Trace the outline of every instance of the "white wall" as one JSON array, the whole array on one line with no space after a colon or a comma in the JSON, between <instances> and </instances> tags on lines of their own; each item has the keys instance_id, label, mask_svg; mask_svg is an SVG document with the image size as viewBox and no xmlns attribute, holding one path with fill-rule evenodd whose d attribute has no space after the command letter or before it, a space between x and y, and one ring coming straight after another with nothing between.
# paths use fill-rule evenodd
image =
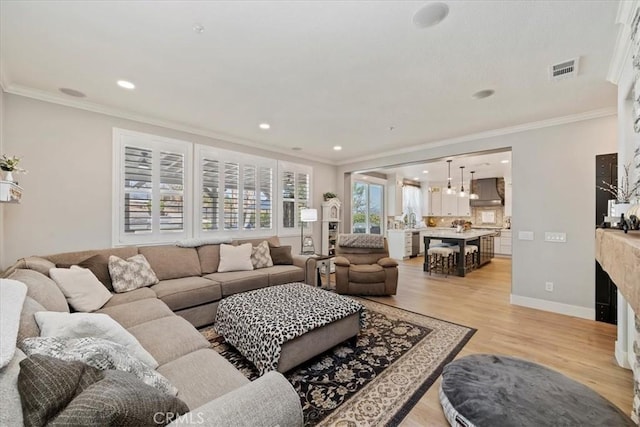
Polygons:
<instances>
[{"instance_id":1,"label":"white wall","mask_svg":"<svg viewBox=\"0 0 640 427\"><path fill-rule=\"evenodd\" d=\"M20 176L20 183L24 190L22 204L4 207L4 219L2 223L2 242L6 243L0 258L0 268L7 268L20 257L111 246L112 142L112 128L116 127L154 134L247 153L314 165L313 207L320 208L323 192L336 191L335 167L280 154L146 124L63 106L6 93L3 98L5 121L2 132L4 151L23 158L21 165L29 170L29 174ZM282 238L283 243L292 245L294 251L299 251L299 237ZM319 244L321 227L318 221L314 226L314 240Z\"/></svg>"},{"instance_id":2,"label":"white wall","mask_svg":"<svg viewBox=\"0 0 640 427\"><path fill-rule=\"evenodd\" d=\"M617 123L615 115L471 141L340 166L336 182L340 182L345 172L432 159L492 149L512 148L513 207L512 226L514 233L512 264L512 302L579 316L593 318L595 301L594 262L595 249L593 215L595 207L595 155L617 151ZM548 243L543 241L545 231L567 232L567 243ZM534 231L535 241L517 240L518 231ZM544 288L547 281L554 282L555 291L549 294ZM347 188L339 191L345 193Z\"/></svg>"}]
</instances>

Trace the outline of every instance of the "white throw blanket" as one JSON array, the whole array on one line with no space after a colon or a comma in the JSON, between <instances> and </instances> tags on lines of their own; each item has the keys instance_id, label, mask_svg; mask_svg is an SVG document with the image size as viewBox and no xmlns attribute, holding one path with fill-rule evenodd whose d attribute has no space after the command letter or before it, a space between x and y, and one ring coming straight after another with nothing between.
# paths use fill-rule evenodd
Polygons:
<instances>
[{"instance_id":1,"label":"white throw blanket","mask_svg":"<svg viewBox=\"0 0 640 427\"><path fill-rule=\"evenodd\" d=\"M20 321L20 316L25 298L27 293L27 286L23 283L15 280L7 279L0 279L0 369L9 364L13 357L16 349L17 339Z\"/></svg>"}]
</instances>

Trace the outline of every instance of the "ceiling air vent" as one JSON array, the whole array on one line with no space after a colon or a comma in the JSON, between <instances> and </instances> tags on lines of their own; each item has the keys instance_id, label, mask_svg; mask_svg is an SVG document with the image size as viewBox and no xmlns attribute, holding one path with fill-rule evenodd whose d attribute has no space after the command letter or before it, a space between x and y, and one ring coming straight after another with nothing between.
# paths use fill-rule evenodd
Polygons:
<instances>
[{"instance_id":1,"label":"ceiling air vent","mask_svg":"<svg viewBox=\"0 0 640 427\"><path fill-rule=\"evenodd\" d=\"M550 80L561 80L574 77L578 74L579 62L579 57L570 60L564 61L560 63L550 66Z\"/></svg>"}]
</instances>

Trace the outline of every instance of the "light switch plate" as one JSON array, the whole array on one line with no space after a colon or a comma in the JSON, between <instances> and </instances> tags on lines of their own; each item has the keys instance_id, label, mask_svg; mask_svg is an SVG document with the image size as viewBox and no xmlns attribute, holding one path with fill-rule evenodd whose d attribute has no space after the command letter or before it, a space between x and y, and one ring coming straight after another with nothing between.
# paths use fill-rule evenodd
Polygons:
<instances>
[{"instance_id":1,"label":"light switch plate","mask_svg":"<svg viewBox=\"0 0 640 427\"><path fill-rule=\"evenodd\" d=\"M519 231L518 235L518 239L521 240L530 240L530 241L534 240L534 233L531 231Z\"/></svg>"},{"instance_id":2,"label":"light switch plate","mask_svg":"<svg viewBox=\"0 0 640 427\"><path fill-rule=\"evenodd\" d=\"M562 243L566 243L567 239L566 238L566 233L562 232L545 232L545 241L547 242Z\"/></svg>"}]
</instances>

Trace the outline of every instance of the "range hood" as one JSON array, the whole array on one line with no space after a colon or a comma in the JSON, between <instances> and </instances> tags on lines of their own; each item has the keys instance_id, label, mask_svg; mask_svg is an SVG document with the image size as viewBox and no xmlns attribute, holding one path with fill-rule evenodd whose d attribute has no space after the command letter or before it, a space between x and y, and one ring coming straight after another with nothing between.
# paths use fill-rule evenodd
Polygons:
<instances>
[{"instance_id":1,"label":"range hood","mask_svg":"<svg viewBox=\"0 0 640 427\"><path fill-rule=\"evenodd\" d=\"M472 183L472 187L479 198L470 200L470 207L495 207L504 205L504 198L500 193L498 187L498 178L487 178L485 179L480 179L476 180Z\"/></svg>"}]
</instances>

